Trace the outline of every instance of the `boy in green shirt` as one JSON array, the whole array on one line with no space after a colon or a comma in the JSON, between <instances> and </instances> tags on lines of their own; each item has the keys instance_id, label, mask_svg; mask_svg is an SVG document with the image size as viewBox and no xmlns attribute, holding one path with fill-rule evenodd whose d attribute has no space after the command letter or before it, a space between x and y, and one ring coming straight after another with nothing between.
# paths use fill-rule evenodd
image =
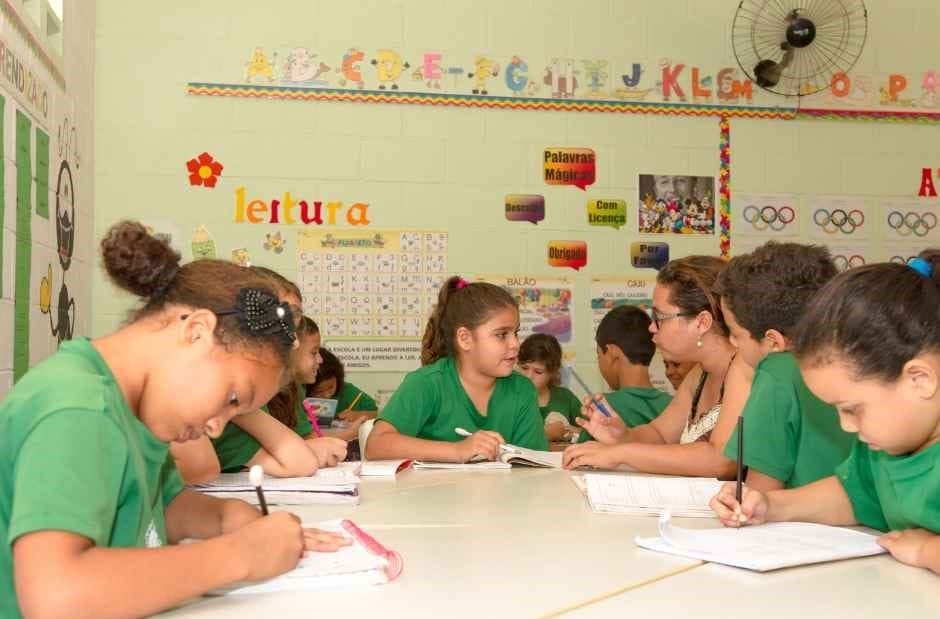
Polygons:
<instances>
[{"instance_id":1,"label":"boy in green shirt","mask_svg":"<svg viewBox=\"0 0 940 619\"><path fill-rule=\"evenodd\" d=\"M651 320L647 313L638 307L628 304L611 309L601 320L595 337L598 367L602 376L613 391L603 395L629 428L648 423L657 417L672 400L671 396L653 387L649 374L649 367L656 350L649 328ZM586 430L582 430L577 442L586 442L592 438Z\"/></svg>"},{"instance_id":2,"label":"boy in green shirt","mask_svg":"<svg viewBox=\"0 0 940 619\"><path fill-rule=\"evenodd\" d=\"M837 464L844 460L855 438L842 430L835 409L818 398L806 386L795 358L789 351L794 330L809 302L819 289L837 273L826 247L769 242L751 253L735 257L719 277L717 290L725 320L740 355L755 371L750 393L743 410L745 441L744 465L748 467L747 485L765 491L802 486L832 474ZM737 459L737 434L736 430L725 446L725 457Z\"/></svg>"},{"instance_id":3,"label":"boy in green shirt","mask_svg":"<svg viewBox=\"0 0 940 619\"><path fill-rule=\"evenodd\" d=\"M908 264L882 263L851 269L836 276L811 301L794 335L794 351L807 386L823 401L836 405L842 428L858 436L849 458L836 468L835 474L800 488L764 492L745 486L738 502L734 484L726 484L710 503L724 525L734 527L776 521L804 521L840 526L861 524L887 532L876 541L899 561L940 574L940 321L937 313L940 306L940 250L926 250Z\"/></svg>"}]
</instances>

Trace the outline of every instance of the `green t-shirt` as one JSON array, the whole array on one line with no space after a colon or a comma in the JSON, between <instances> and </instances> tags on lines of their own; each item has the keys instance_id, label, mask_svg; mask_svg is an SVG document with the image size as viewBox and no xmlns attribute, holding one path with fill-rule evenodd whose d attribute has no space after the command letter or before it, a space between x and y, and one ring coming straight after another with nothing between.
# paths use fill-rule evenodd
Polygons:
<instances>
[{"instance_id":1,"label":"green t-shirt","mask_svg":"<svg viewBox=\"0 0 940 619\"><path fill-rule=\"evenodd\" d=\"M893 456L881 451L873 451L863 442L857 440L848 458L836 468L836 473L851 501L856 520L861 524L884 531L922 528L940 534L940 442L917 454L902 456Z\"/></svg>"},{"instance_id":2,"label":"green t-shirt","mask_svg":"<svg viewBox=\"0 0 940 619\"><path fill-rule=\"evenodd\" d=\"M796 488L832 475L837 465L845 459L851 448L856 436L842 431L835 408L818 399L805 385L798 365L791 352L770 353L757 366L748 399L743 410L744 424L745 465L784 483L786 488ZM737 429L725 446L724 455L731 459L737 459Z\"/></svg>"},{"instance_id":3,"label":"green t-shirt","mask_svg":"<svg viewBox=\"0 0 940 619\"><path fill-rule=\"evenodd\" d=\"M390 423L402 434L429 440L455 442L463 439L455 433L455 428L461 427L469 431L486 430L498 432L509 443L532 449L547 450L548 446L538 408L534 385L528 378L516 373L496 379L495 387L488 404L486 416L481 415L461 385L453 358L446 357L408 374L377 418Z\"/></svg>"},{"instance_id":4,"label":"green t-shirt","mask_svg":"<svg viewBox=\"0 0 940 619\"><path fill-rule=\"evenodd\" d=\"M250 434L236 424L230 422L225 427L221 435L212 441L222 472L240 472L261 448L261 444ZM312 432L312 427L302 403L304 391L302 386L298 386L297 413L297 423L293 429L299 436L304 437ZM260 409L267 414L267 407L265 406Z\"/></svg>"},{"instance_id":5,"label":"green t-shirt","mask_svg":"<svg viewBox=\"0 0 940 619\"><path fill-rule=\"evenodd\" d=\"M352 383L344 382L342 389L335 396L338 401L337 408L337 412L348 410L350 405L360 393L361 395L352 410L357 411L377 411L377 405L375 400Z\"/></svg>"},{"instance_id":6,"label":"green t-shirt","mask_svg":"<svg viewBox=\"0 0 940 619\"><path fill-rule=\"evenodd\" d=\"M560 386L550 388L550 398L547 405L538 407L543 420L552 412L556 412L562 415L574 426L575 420L580 414L581 408L581 403L575 395L569 389Z\"/></svg>"},{"instance_id":7,"label":"green t-shirt","mask_svg":"<svg viewBox=\"0 0 940 619\"><path fill-rule=\"evenodd\" d=\"M28 372L0 405L0 536L4 545L0 551L0 617L20 617L13 581L12 544L21 535L42 530L59 530L82 535L100 547L152 547L166 544L164 510L184 486L166 445L156 438L129 408L109 368L88 339L80 338L62 343L59 351Z\"/></svg>"},{"instance_id":8,"label":"green t-shirt","mask_svg":"<svg viewBox=\"0 0 940 619\"><path fill-rule=\"evenodd\" d=\"M606 399L628 427L633 427L649 423L659 416L672 400L672 396L652 387L625 387L618 390L604 394ZM577 442L583 442L592 440L591 436L586 430L582 430Z\"/></svg>"}]
</instances>

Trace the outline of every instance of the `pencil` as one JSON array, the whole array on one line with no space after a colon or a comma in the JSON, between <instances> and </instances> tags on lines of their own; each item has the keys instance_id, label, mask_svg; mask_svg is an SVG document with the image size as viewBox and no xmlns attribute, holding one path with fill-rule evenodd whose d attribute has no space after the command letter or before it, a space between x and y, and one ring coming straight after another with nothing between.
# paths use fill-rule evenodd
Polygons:
<instances>
[{"instance_id":1,"label":"pencil","mask_svg":"<svg viewBox=\"0 0 940 619\"><path fill-rule=\"evenodd\" d=\"M352 411L362 396L364 392L360 391L353 400L350 405L346 408L344 412L347 411Z\"/></svg>"},{"instance_id":2,"label":"pencil","mask_svg":"<svg viewBox=\"0 0 940 619\"><path fill-rule=\"evenodd\" d=\"M737 451L736 474L736 483L735 498L740 506L742 499L742 488L744 465L744 437L743 424L744 422L743 415L739 415L737 422Z\"/></svg>"},{"instance_id":3,"label":"pencil","mask_svg":"<svg viewBox=\"0 0 940 619\"><path fill-rule=\"evenodd\" d=\"M601 401L594 399L594 396L590 389L587 385L577 373L573 367L569 366L568 368L572 375L591 399L600 412L607 417L611 417L610 413Z\"/></svg>"}]
</instances>

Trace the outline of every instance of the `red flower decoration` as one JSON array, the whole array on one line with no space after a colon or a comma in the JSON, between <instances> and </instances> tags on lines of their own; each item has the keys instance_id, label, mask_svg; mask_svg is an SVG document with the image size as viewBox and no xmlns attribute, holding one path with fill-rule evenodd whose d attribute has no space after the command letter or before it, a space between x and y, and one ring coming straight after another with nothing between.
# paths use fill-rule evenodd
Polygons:
<instances>
[{"instance_id":1,"label":"red flower decoration","mask_svg":"<svg viewBox=\"0 0 940 619\"><path fill-rule=\"evenodd\" d=\"M190 173L189 178L190 185L202 185L208 188L214 188L223 169L223 165L215 160L208 152L204 152L196 158L189 160L186 164L187 169Z\"/></svg>"}]
</instances>

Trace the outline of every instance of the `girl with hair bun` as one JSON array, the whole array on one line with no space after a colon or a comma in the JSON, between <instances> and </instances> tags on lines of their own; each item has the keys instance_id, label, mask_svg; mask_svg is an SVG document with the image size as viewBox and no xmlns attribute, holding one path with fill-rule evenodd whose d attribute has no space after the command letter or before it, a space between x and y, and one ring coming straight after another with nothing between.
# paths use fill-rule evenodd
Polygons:
<instances>
[{"instance_id":1,"label":"girl with hair bun","mask_svg":"<svg viewBox=\"0 0 940 619\"><path fill-rule=\"evenodd\" d=\"M28 372L0 405L0 538L0 616L146 616L215 588L238 581L267 579L295 567L304 549L333 550L344 543L332 534L301 528L299 518L283 511L263 517L256 508L237 500L220 500L186 490L169 454L169 443L218 436L232 416L257 409L277 392L296 337L292 312L259 274L225 261L201 260L181 265L179 255L164 242L149 235L140 223L124 221L112 226L101 243L103 265L114 284L140 297L143 304L119 330L95 340L80 338L64 343L57 352ZM199 543L175 545L184 538L203 539Z\"/></svg>"}]
</instances>

